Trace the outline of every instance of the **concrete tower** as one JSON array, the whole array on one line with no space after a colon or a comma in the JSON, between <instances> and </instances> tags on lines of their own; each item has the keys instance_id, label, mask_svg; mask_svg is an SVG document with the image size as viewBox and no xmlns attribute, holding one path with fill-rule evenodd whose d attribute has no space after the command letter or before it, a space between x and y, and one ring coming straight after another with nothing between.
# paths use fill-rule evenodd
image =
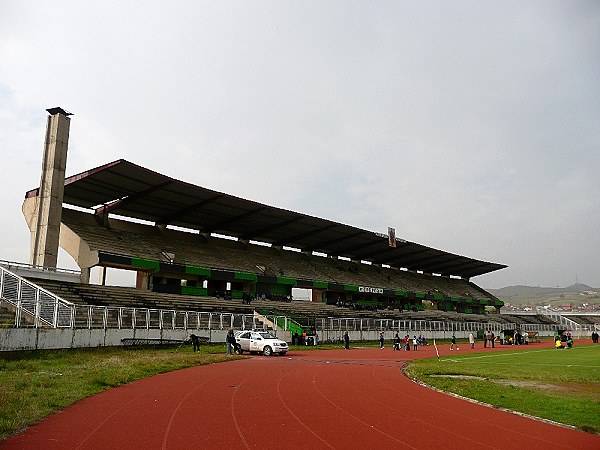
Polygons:
<instances>
[{"instance_id":1,"label":"concrete tower","mask_svg":"<svg viewBox=\"0 0 600 450\"><path fill-rule=\"evenodd\" d=\"M30 195L23 204L23 211L29 227L31 235L30 263L37 266L56 268L58 253L67 155L70 124L70 114L61 108L57 107L48 109L49 114L47 122L40 186L36 195Z\"/></svg>"}]
</instances>

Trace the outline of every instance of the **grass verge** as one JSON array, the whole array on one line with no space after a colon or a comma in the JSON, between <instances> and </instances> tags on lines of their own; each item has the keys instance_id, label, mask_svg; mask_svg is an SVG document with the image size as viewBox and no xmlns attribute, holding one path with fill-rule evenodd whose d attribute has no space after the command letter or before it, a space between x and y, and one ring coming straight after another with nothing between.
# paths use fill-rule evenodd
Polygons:
<instances>
[{"instance_id":1,"label":"grass verge","mask_svg":"<svg viewBox=\"0 0 600 450\"><path fill-rule=\"evenodd\" d=\"M499 407L574 426L583 431L600 434L600 346L584 345L569 350L539 349L531 351L522 351L455 355L410 362L406 369L408 375L430 386Z\"/></svg>"},{"instance_id":2,"label":"grass verge","mask_svg":"<svg viewBox=\"0 0 600 450\"><path fill-rule=\"evenodd\" d=\"M105 348L44 351L0 354L0 440L19 431L53 413L64 408L81 399L109 388L153 375L193 366L215 363L233 359L224 355L224 345L203 345L201 353L192 353L190 346L178 348Z\"/></svg>"}]
</instances>

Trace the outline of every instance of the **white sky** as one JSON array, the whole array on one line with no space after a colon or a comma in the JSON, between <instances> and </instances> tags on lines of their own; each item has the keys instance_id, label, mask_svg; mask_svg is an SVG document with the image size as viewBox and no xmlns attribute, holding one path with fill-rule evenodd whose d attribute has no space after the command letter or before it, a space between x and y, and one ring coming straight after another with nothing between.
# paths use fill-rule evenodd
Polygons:
<instances>
[{"instance_id":1,"label":"white sky","mask_svg":"<svg viewBox=\"0 0 600 450\"><path fill-rule=\"evenodd\" d=\"M67 176L122 158L181 180L260 202L384 233L395 226L397 237L469 257L506 264L509 268L472 279L482 287L493 288L516 284L566 286L576 281L600 287L600 2L594 1L306 1L87 1L83 2L3 0L0 4L0 200L1 259L26 262L29 257L29 233L20 208L26 191L39 185L47 107L60 106L73 113Z\"/></svg>"}]
</instances>

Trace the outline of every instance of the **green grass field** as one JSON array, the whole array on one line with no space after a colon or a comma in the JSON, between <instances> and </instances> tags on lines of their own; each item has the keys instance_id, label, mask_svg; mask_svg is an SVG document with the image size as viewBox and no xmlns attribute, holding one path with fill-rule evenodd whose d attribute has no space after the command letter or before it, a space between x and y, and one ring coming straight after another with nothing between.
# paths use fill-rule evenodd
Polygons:
<instances>
[{"instance_id":1,"label":"green grass field","mask_svg":"<svg viewBox=\"0 0 600 450\"><path fill-rule=\"evenodd\" d=\"M408 375L438 389L474 399L491 405L574 426L584 431L595 433L600 433L600 345L581 345L569 350L542 349L455 355L411 362L406 371Z\"/></svg>"}]
</instances>

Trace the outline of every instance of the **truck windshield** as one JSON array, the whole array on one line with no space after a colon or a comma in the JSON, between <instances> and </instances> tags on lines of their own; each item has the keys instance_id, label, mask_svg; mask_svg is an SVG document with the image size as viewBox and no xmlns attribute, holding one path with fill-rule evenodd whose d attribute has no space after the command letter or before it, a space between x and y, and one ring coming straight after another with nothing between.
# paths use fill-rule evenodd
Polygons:
<instances>
[{"instance_id":1,"label":"truck windshield","mask_svg":"<svg viewBox=\"0 0 600 450\"><path fill-rule=\"evenodd\" d=\"M260 332L259 335L264 339L275 339L275 337L271 334L267 332Z\"/></svg>"}]
</instances>

